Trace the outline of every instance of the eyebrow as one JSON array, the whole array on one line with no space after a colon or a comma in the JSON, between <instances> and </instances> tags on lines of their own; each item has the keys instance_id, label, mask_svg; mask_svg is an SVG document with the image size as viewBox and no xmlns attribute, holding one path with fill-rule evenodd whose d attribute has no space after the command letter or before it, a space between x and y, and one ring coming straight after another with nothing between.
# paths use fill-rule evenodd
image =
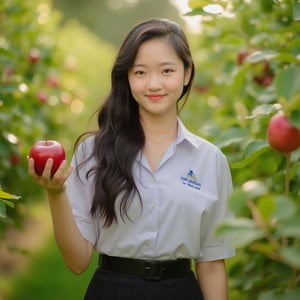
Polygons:
<instances>
[{"instance_id":1,"label":"eyebrow","mask_svg":"<svg viewBox=\"0 0 300 300\"><path fill-rule=\"evenodd\" d=\"M159 66L172 65L178 65L174 62L169 61L165 62L162 63L158 65L161 65ZM134 64L133 63L132 68L137 67L146 67L146 65L144 64Z\"/></svg>"}]
</instances>

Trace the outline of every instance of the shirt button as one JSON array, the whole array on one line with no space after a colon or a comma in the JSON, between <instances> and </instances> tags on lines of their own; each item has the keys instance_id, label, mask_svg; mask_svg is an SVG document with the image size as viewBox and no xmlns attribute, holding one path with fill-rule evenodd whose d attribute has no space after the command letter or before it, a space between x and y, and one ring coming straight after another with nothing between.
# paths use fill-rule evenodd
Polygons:
<instances>
[{"instance_id":1,"label":"shirt button","mask_svg":"<svg viewBox=\"0 0 300 300\"><path fill-rule=\"evenodd\" d=\"M152 246L152 241L151 240L147 240L146 243L147 246Z\"/></svg>"},{"instance_id":2,"label":"shirt button","mask_svg":"<svg viewBox=\"0 0 300 300\"><path fill-rule=\"evenodd\" d=\"M156 205L153 201L150 205L150 207L154 209L155 207L156 209Z\"/></svg>"},{"instance_id":3,"label":"shirt button","mask_svg":"<svg viewBox=\"0 0 300 300\"><path fill-rule=\"evenodd\" d=\"M152 177L150 177L150 183L155 183L155 179L152 175Z\"/></svg>"}]
</instances>

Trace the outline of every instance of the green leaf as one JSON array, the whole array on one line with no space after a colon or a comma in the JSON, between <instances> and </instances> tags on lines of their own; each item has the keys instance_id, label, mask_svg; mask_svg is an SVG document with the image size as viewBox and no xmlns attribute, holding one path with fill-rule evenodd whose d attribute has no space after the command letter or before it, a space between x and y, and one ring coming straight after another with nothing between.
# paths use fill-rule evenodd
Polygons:
<instances>
[{"instance_id":1,"label":"green leaf","mask_svg":"<svg viewBox=\"0 0 300 300\"><path fill-rule=\"evenodd\" d=\"M1 201L0 202L0 218L5 218L6 216L6 208L5 204Z\"/></svg>"},{"instance_id":2,"label":"green leaf","mask_svg":"<svg viewBox=\"0 0 300 300\"><path fill-rule=\"evenodd\" d=\"M227 236L231 238L233 246L238 247L244 247L256 240L263 238L264 234L262 230L258 228L253 220L246 218L234 218L236 219L225 220L222 224L218 226L216 233L221 236Z\"/></svg>"},{"instance_id":3,"label":"green leaf","mask_svg":"<svg viewBox=\"0 0 300 300\"><path fill-rule=\"evenodd\" d=\"M271 50L267 50L265 51L257 51L253 53L246 58L245 62L254 63L260 62L265 60L269 60L277 57L279 54L278 52Z\"/></svg>"},{"instance_id":4,"label":"green leaf","mask_svg":"<svg viewBox=\"0 0 300 300\"><path fill-rule=\"evenodd\" d=\"M272 217L275 210L275 204L274 197L273 197L269 195L262 197L258 200L258 204L257 205L260 213L264 220L268 220Z\"/></svg>"},{"instance_id":5,"label":"green leaf","mask_svg":"<svg viewBox=\"0 0 300 300\"><path fill-rule=\"evenodd\" d=\"M279 221L286 220L290 218L295 214L296 210L294 202L293 202L286 197L284 196L279 196L275 197L275 202L276 206L275 211L273 216L275 219Z\"/></svg>"},{"instance_id":6,"label":"green leaf","mask_svg":"<svg viewBox=\"0 0 300 300\"><path fill-rule=\"evenodd\" d=\"M229 198L228 203L229 209L237 215L239 215L248 207L247 205L248 201L264 195L267 193L267 188L264 183L257 180L252 180L245 182L243 185L240 189L236 188L233 192Z\"/></svg>"},{"instance_id":7,"label":"green leaf","mask_svg":"<svg viewBox=\"0 0 300 300\"><path fill-rule=\"evenodd\" d=\"M289 246L291 247L286 247L281 249L279 252L282 257L286 263L287 262L290 265L297 268L298 269L300 269L300 247L296 246Z\"/></svg>"},{"instance_id":8,"label":"green leaf","mask_svg":"<svg viewBox=\"0 0 300 300\"><path fill-rule=\"evenodd\" d=\"M189 7L193 9L200 8L198 7L203 7L207 5L211 4L211 0L189 0L188 3Z\"/></svg>"},{"instance_id":9,"label":"green leaf","mask_svg":"<svg viewBox=\"0 0 300 300\"><path fill-rule=\"evenodd\" d=\"M248 119L252 119L255 118L260 115L269 115L274 112L277 111L276 106L275 108L274 104L261 104L263 105L256 106L253 110L250 116L248 116Z\"/></svg>"},{"instance_id":10,"label":"green leaf","mask_svg":"<svg viewBox=\"0 0 300 300\"><path fill-rule=\"evenodd\" d=\"M4 192L0 187L0 199L12 199L16 200L22 197L14 195L13 195L6 192Z\"/></svg>"},{"instance_id":11,"label":"green leaf","mask_svg":"<svg viewBox=\"0 0 300 300\"><path fill-rule=\"evenodd\" d=\"M207 15L209 14L202 9L204 8L199 8L199 7L191 11L184 14L184 16L194 16L203 15Z\"/></svg>"},{"instance_id":12,"label":"green leaf","mask_svg":"<svg viewBox=\"0 0 300 300\"><path fill-rule=\"evenodd\" d=\"M296 56L299 54L300 48L300 39L298 38L294 38L289 44L288 42L288 45L287 49Z\"/></svg>"},{"instance_id":13,"label":"green leaf","mask_svg":"<svg viewBox=\"0 0 300 300\"><path fill-rule=\"evenodd\" d=\"M300 238L300 220L298 216L294 216L296 217L287 220L283 222L281 222L280 227L278 231L282 236L291 237Z\"/></svg>"},{"instance_id":14,"label":"green leaf","mask_svg":"<svg viewBox=\"0 0 300 300\"><path fill-rule=\"evenodd\" d=\"M292 98L296 96L296 94L300 92L300 67L296 66L292 66L292 67L285 69L281 70L277 75L274 80L276 93L278 98L282 97L288 101L292 99Z\"/></svg>"},{"instance_id":15,"label":"green leaf","mask_svg":"<svg viewBox=\"0 0 300 300\"><path fill-rule=\"evenodd\" d=\"M288 62L291 63L297 63L298 65L299 61L296 56L289 53L279 53L277 57L276 55L276 61L280 61L288 63Z\"/></svg>"},{"instance_id":16,"label":"green leaf","mask_svg":"<svg viewBox=\"0 0 300 300\"><path fill-rule=\"evenodd\" d=\"M264 12L269 13L273 11L273 0L260 0L261 7L263 11Z\"/></svg>"},{"instance_id":17,"label":"green leaf","mask_svg":"<svg viewBox=\"0 0 300 300\"><path fill-rule=\"evenodd\" d=\"M13 58L13 56L11 52L11 51L8 50L4 48L0 47L0 54L1 56L5 56L11 58Z\"/></svg>"},{"instance_id":18,"label":"green leaf","mask_svg":"<svg viewBox=\"0 0 300 300\"><path fill-rule=\"evenodd\" d=\"M251 250L264 254L266 256L267 256L271 253L274 252L274 246L269 243L267 243L264 241L260 242L255 242L251 244Z\"/></svg>"},{"instance_id":19,"label":"green leaf","mask_svg":"<svg viewBox=\"0 0 300 300\"><path fill-rule=\"evenodd\" d=\"M243 210L247 207L247 202L249 199L249 193L246 192L240 189L235 189L231 195L228 201L229 209L234 213L237 215L240 215Z\"/></svg>"},{"instance_id":20,"label":"green leaf","mask_svg":"<svg viewBox=\"0 0 300 300\"><path fill-rule=\"evenodd\" d=\"M300 129L300 110L296 110L292 112L289 118L289 120L293 126L299 129Z\"/></svg>"},{"instance_id":21,"label":"green leaf","mask_svg":"<svg viewBox=\"0 0 300 300\"><path fill-rule=\"evenodd\" d=\"M8 84L4 86L0 86L0 93L6 94L10 94L15 92L18 91L19 87L19 85L12 83L10 84Z\"/></svg>"},{"instance_id":22,"label":"green leaf","mask_svg":"<svg viewBox=\"0 0 300 300\"><path fill-rule=\"evenodd\" d=\"M13 208L15 207L15 204L11 201L0 199L1 202L10 207Z\"/></svg>"},{"instance_id":23,"label":"green leaf","mask_svg":"<svg viewBox=\"0 0 300 300\"><path fill-rule=\"evenodd\" d=\"M293 113L299 112L300 110L300 93L296 94L288 103L288 107L290 112L291 111Z\"/></svg>"},{"instance_id":24,"label":"green leaf","mask_svg":"<svg viewBox=\"0 0 300 300\"><path fill-rule=\"evenodd\" d=\"M221 133L219 137L215 141L218 146L218 147L222 148L233 144L241 142L246 136L247 138L247 132L246 130L241 128L234 127Z\"/></svg>"},{"instance_id":25,"label":"green leaf","mask_svg":"<svg viewBox=\"0 0 300 300\"><path fill-rule=\"evenodd\" d=\"M250 200L255 198L260 197L264 195L268 192L268 189L265 183L261 181L257 180L249 180L244 183L242 187L243 190L248 193L248 199Z\"/></svg>"},{"instance_id":26,"label":"green leaf","mask_svg":"<svg viewBox=\"0 0 300 300\"><path fill-rule=\"evenodd\" d=\"M254 140L253 142L249 143L249 144L245 150L245 159L239 162L238 162L231 164L231 167L240 169L245 167L251 163L255 160L261 155L267 151L268 151L270 147L267 141L263 140Z\"/></svg>"},{"instance_id":27,"label":"green leaf","mask_svg":"<svg viewBox=\"0 0 300 300\"><path fill-rule=\"evenodd\" d=\"M280 292L279 294L278 290L273 290L265 291L260 294L258 298L258 300L299 300L300 293L300 289L298 288L294 288L296 289L289 289L283 292Z\"/></svg>"},{"instance_id":28,"label":"green leaf","mask_svg":"<svg viewBox=\"0 0 300 300\"><path fill-rule=\"evenodd\" d=\"M246 157L251 157L249 156L257 155L257 152L259 152L263 149L264 149L269 146L268 145L267 141L263 140L255 140L248 144L248 145L245 150L245 153Z\"/></svg>"},{"instance_id":29,"label":"green leaf","mask_svg":"<svg viewBox=\"0 0 300 300\"><path fill-rule=\"evenodd\" d=\"M283 295L283 296L282 300L298 300L300 296L300 288L298 287L296 288L287 290Z\"/></svg>"},{"instance_id":30,"label":"green leaf","mask_svg":"<svg viewBox=\"0 0 300 300\"><path fill-rule=\"evenodd\" d=\"M296 21L300 21L300 3L296 1L293 1L293 19Z\"/></svg>"}]
</instances>

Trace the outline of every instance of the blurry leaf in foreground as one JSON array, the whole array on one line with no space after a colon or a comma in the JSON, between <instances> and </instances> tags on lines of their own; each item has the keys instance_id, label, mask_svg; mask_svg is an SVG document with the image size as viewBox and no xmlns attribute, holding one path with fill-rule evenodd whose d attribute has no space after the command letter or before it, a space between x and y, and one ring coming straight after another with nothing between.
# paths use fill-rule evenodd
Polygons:
<instances>
[{"instance_id":1,"label":"blurry leaf in foreground","mask_svg":"<svg viewBox=\"0 0 300 300\"><path fill-rule=\"evenodd\" d=\"M219 235L231 237L233 246L238 247L243 247L247 245L256 240L263 238L264 234L263 231L258 228L253 220L245 218L235 218L237 219L232 219L224 221L217 229L217 234Z\"/></svg>"}]
</instances>

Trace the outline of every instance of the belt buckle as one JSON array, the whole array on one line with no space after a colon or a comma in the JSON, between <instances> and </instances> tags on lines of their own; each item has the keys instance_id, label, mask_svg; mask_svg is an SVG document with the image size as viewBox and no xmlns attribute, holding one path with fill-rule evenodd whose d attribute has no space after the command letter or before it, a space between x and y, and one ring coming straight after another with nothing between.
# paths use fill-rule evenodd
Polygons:
<instances>
[{"instance_id":1,"label":"belt buckle","mask_svg":"<svg viewBox=\"0 0 300 300\"><path fill-rule=\"evenodd\" d=\"M164 268L161 262L150 261L146 261L145 263L144 261L144 277L143 275L144 280L147 280L158 281L162 279L163 275Z\"/></svg>"}]
</instances>

